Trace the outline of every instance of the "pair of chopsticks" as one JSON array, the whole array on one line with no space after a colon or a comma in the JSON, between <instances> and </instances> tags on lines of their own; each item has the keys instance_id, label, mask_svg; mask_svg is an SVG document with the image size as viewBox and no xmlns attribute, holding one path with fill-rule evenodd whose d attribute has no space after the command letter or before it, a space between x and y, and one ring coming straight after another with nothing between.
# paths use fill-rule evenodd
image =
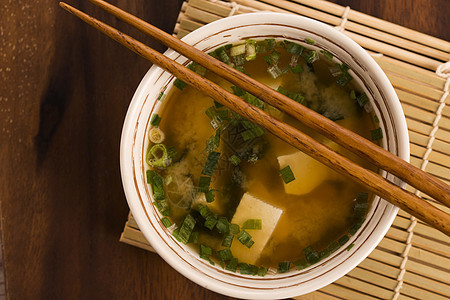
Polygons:
<instances>
[{"instance_id":1,"label":"pair of chopsticks","mask_svg":"<svg viewBox=\"0 0 450 300\"><path fill-rule=\"evenodd\" d=\"M167 71L188 84L202 91L220 103L226 106L247 119L263 127L270 132L338 172L351 178L360 184L365 186L381 197L446 234L450 237L450 215L446 213L424 200L407 191L402 189L379 175L358 165L292 127L278 120L217 85L149 47L112 27L80 11L67 4L60 2L62 7L73 14L126 47ZM288 113L306 125L384 170L391 173L419 190L450 208L450 186L438 179L406 162L393 154L317 113L251 78L229 66L134 16L112 5L101 0L89 0L93 3L120 19L215 73L266 102Z\"/></svg>"}]
</instances>

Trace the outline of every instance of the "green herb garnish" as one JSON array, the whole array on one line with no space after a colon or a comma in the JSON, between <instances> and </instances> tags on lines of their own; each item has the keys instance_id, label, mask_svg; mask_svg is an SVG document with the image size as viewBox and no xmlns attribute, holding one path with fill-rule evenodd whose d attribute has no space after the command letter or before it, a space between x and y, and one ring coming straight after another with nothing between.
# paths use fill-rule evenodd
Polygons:
<instances>
[{"instance_id":1,"label":"green herb garnish","mask_svg":"<svg viewBox=\"0 0 450 300\"><path fill-rule=\"evenodd\" d=\"M261 230L262 228L262 220L260 219L247 219L249 220L245 221L242 227L244 229L257 230Z\"/></svg>"},{"instance_id":2,"label":"green herb garnish","mask_svg":"<svg viewBox=\"0 0 450 300\"><path fill-rule=\"evenodd\" d=\"M174 83L174 87L175 85L178 89L183 90L187 85L188 84L183 81L177 78L178 79L175 79Z\"/></svg>"},{"instance_id":3,"label":"green herb garnish","mask_svg":"<svg viewBox=\"0 0 450 300\"><path fill-rule=\"evenodd\" d=\"M222 241L222 244L220 244L224 247L228 247L227 248L231 247L233 239L234 239L234 234L230 233L226 235L225 235Z\"/></svg>"},{"instance_id":4,"label":"green herb garnish","mask_svg":"<svg viewBox=\"0 0 450 300\"><path fill-rule=\"evenodd\" d=\"M284 261L286 262L280 262L278 266L278 273L285 273L289 271L290 267L290 262L288 261Z\"/></svg>"},{"instance_id":5,"label":"green herb garnish","mask_svg":"<svg viewBox=\"0 0 450 300\"><path fill-rule=\"evenodd\" d=\"M198 191L201 192L205 193L209 191L209 189L211 181L211 177L207 176L200 176L199 182Z\"/></svg>"},{"instance_id":6,"label":"green herb garnish","mask_svg":"<svg viewBox=\"0 0 450 300\"><path fill-rule=\"evenodd\" d=\"M372 141L376 141L382 139L383 137L383 133L381 128L376 128L378 129L371 130L371 137Z\"/></svg>"},{"instance_id":7,"label":"green herb garnish","mask_svg":"<svg viewBox=\"0 0 450 300\"><path fill-rule=\"evenodd\" d=\"M235 166L239 165L241 161L241 160L237 155L233 154L229 159L229 162Z\"/></svg>"},{"instance_id":8,"label":"green herb garnish","mask_svg":"<svg viewBox=\"0 0 450 300\"><path fill-rule=\"evenodd\" d=\"M298 270L301 270L309 266L310 265L307 261L306 258L302 258L292 263L297 267Z\"/></svg>"},{"instance_id":9,"label":"green herb garnish","mask_svg":"<svg viewBox=\"0 0 450 300\"><path fill-rule=\"evenodd\" d=\"M231 250L228 248L226 249L220 250L217 252L221 261L228 261L232 259L233 257Z\"/></svg>"},{"instance_id":10,"label":"green herb garnish","mask_svg":"<svg viewBox=\"0 0 450 300\"><path fill-rule=\"evenodd\" d=\"M218 221L216 225L217 230L222 234L228 234L230 231L230 225L227 219L228 218L223 217L219 217Z\"/></svg>"},{"instance_id":11,"label":"green herb garnish","mask_svg":"<svg viewBox=\"0 0 450 300\"><path fill-rule=\"evenodd\" d=\"M283 180L286 184L295 180L295 177L289 165L280 170L281 176Z\"/></svg>"},{"instance_id":12,"label":"green herb garnish","mask_svg":"<svg viewBox=\"0 0 450 300\"><path fill-rule=\"evenodd\" d=\"M188 243L190 236L191 235L196 223L195 219L189 214L187 214L180 228L179 235L180 241L185 244Z\"/></svg>"},{"instance_id":13,"label":"green herb garnish","mask_svg":"<svg viewBox=\"0 0 450 300\"><path fill-rule=\"evenodd\" d=\"M155 127L158 127L160 123L161 119L161 118L157 113L153 114L150 120L150 124Z\"/></svg>"},{"instance_id":14,"label":"green herb garnish","mask_svg":"<svg viewBox=\"0 0 450 300\"><path fill-rule=\"evenodd\" d=\"M306 248L305 247L304 252L305 256L307 261L311 264L315 264L316 263L320 260L319 253L310 246Z\"/></svg>"},{"instance_id":15,"label":"green herb garnish","mask_svg":"<svg viewBox=\"0 0 450 300\"><path fill-rule=\"evenodd\" d=\"M232 258L226 266L225 269L232 272L236 272L237 266L238 266L238 262L237 258Z\"/></svg>"},{"instance_id":16,"label":"green herb garnish","mask_svg":"<svg viewBox=\"0 0 450 300\"><path fill-rule=\"evenodd\" d=\"M217 167L218 162L220 157L220 153L218 152L210 152L208 156L204 167L201 173L201 174L209 176L212 176Z\"/></svg>"},{"instance_id":17,"label":"green herb garnish","mask_svg":"<svg viewBox=\"0 0 450 300\"><path fill-rule=\"evenodd\" d=\"M252 240L252 236L247 232L244 230L242 230L239 234L237 238L241 243L249 248L254 244L254 241Z\"/></svg>"},{"instance_id":18,"label":"green herb garnish","mask_svg":"<svg viewBox=\"0 0 450 300\"><path fill-rule=\"evenodd\" d=\"M166 228L170 227L172 224L172 223L167 217L163 217L161 220L161 221Z\"/></svg>"}]
</instances>

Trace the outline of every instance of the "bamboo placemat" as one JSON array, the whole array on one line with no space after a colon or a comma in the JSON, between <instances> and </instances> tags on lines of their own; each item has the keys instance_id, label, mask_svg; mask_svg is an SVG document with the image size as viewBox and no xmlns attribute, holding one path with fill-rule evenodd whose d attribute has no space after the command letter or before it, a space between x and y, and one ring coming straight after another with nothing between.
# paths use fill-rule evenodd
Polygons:
<instances>
[{"instance_id":1,"label":"bamboo placemat","mask_svg":"<svg viewBox=\"0 0 450 300\"><path fill-rule=\"evenodd\" d=\"M438 39L362 13L326 1L310 0L296 0L292 1L278 0L237 0L233 2L226 2L214 0L190 0L183 4L174 32L177 37L181 37L207 23L235 14L249 13L260 10L293 13L309 17L336 27L365 48L375 59L385 72L392 83L402 104L409 128L412 164L450 183L450 109L449 105L450 63L444 64L450 60L450 42ZM377 248L356 268L342 278L318 291L299 297L301 299L450 299L450 238L416 219L404 211L400 211L393 225ZM148 250L153 251L130 214L120 241ZM450 210L424 195L420 195L448 213ZM413 188L408 187L409 191L416 192Z\"/></svg>"}]
</instances>

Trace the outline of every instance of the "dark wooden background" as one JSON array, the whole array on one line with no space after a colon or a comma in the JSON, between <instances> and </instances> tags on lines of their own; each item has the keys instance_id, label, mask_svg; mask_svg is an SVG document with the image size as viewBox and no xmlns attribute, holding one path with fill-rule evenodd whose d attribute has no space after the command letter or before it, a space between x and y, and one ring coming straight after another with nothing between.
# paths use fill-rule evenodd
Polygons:
<instances>
[{"instance_id":1,"label":"dark wooden background","mask_svg":"<svg viewBox=\"0 0 450 300\"><path fill-rule=\"evenodd\" d=\"M150 64L62 10L54 0L29 1L12 1L0 0L0 180L1 226L7 293L10 299L227 299L194 284L181 276L156 255L118 242L128 213L128 208L121 184L119 165L119 144L122 124L131 97ZM343 0L334 2L448 40L450 39L449 22L450 0ZM172 32L182 0L117 0L112 2L168 32ZM87 1L72 0L68 2L139 38L159 50L164 48L99 10Z\"/></svg>"}]
</instances>

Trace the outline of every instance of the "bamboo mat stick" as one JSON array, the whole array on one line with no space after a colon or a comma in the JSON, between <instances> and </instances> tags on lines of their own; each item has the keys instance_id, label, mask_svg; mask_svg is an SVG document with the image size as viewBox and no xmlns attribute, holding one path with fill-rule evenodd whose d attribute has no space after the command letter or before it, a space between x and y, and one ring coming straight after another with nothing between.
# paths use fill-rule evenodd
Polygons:
<instances>
[{"instance_id":1,"label":"bamboo mat stick","mask_svg":"<svg viewBox=\"0 0 450 300\"><path fill-rule=\"evenodd\" d=\"M423 171L412 166L391 153L377 146L356 134L285 96L250 78L235 69L212 58L208 55L183 42L168 35L159 29L124 11L101 0L92 0L93 3L101 7L117 17L142 31L187 57L193 60L240 87L248 91L257 97L278 108L288 113L305 124L374 164L399 177L420 190L450 206L450 187ZM401 166L399 169L394 166Z\"/></svg>"}]
</instances>

